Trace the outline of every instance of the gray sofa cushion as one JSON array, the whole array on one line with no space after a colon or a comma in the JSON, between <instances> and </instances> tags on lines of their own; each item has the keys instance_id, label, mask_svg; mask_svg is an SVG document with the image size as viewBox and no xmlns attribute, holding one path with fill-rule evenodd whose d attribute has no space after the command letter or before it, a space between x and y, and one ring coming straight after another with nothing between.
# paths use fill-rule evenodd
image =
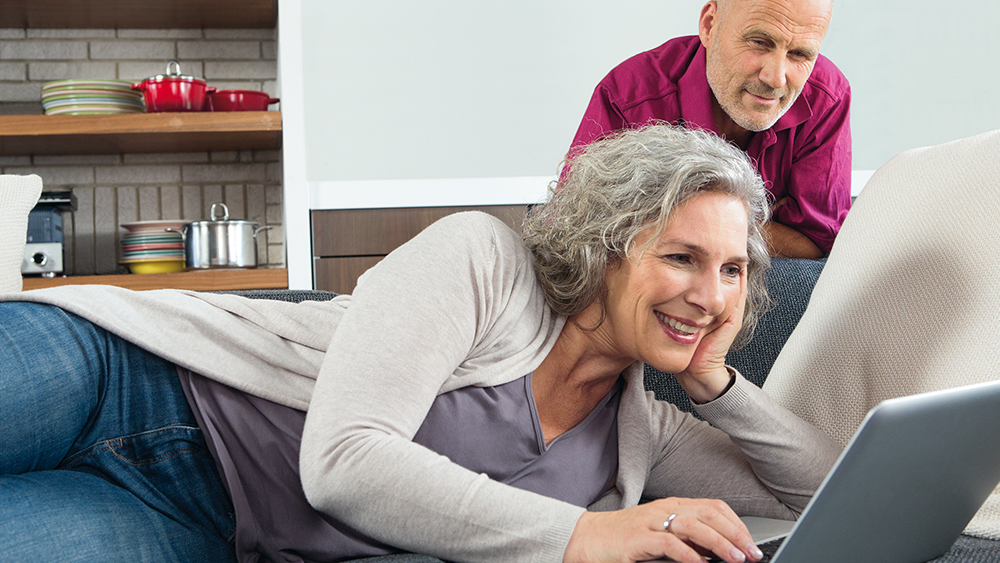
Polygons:
<instances>
[{"instance_id":1,"label":"gray sofa cushion","mask_svg":"<svg viewBox=\"0 0 1000 563\"><path fill-rule=\"evenodd\" d=\"M255 299L267 299L284 301L296 303L304 301L323 301L330 300L338 294L332 292L316 290L231 290L229 291L219 291L219 293L233 294Z\"/></svg>"}]
</instances>

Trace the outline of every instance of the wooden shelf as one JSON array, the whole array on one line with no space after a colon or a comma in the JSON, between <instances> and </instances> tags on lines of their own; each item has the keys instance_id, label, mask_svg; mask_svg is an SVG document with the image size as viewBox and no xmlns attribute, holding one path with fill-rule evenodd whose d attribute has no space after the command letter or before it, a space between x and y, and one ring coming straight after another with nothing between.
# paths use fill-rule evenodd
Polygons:
<instances>
[{"instance_id":1,"label":"wooden shelf","mask_svg":"<svg viewBox=\"0 0 1000 563\"><path fill-rule=\"evenodd\" d=\"M237 111L233 112L201 112L89 115L74 116L64 115L18 115L0 116L0 156L32 155L196 152L246 150L276 150L281 148L281 113L277 111Z\"/></svg>"},{"instance_id":2,"label":"wooden shelf","mask_svg":"<svg viewBox=\"0 0 1000 563\"><path fill-rule=\"evenodd\" d=\"M141 274L80 276L57 277L53 278L27 277L23 278L23 291L67 285L94 284L113 285L135 290L147 290L168 288L201 291L245 290L250 289L288 289L287 269L225 269L183 272L164 274Z\"/></svg>"},{"instance_id":3,"label":"wooden shelf","mask_svg":"<svg viewBox=\"0 0 1000 563\"><path fill-rule=\"evenodd\" d=\"M275 0L0 0L0 28L69 28L92 29L141 28L151 29L246 28L272 28L276 26L278 7Z\"/></svg>"}]
</instances>

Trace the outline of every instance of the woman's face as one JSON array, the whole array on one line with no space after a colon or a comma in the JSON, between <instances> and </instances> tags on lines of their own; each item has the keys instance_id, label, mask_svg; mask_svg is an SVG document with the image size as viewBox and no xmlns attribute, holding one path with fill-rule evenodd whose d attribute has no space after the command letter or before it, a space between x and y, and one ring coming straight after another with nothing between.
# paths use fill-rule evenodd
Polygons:
<instances>
[{"instance_id":1,"label":"woman's face","mask_svg":"<svg viewBox=\"0 0 1000 563\"><path fill-rule=\"evenodd\" d=\"M606 320L596 331L621 355L650 365L661 371L676 373L686 368L703 337L725 321L743 298L743 288L746 283L748 217L742 200L725 194L705 191L674 210L663 232L646 247L656 229L651 226L639 234L629 258L609 269L607 279Z\"/></svg>"}]
</instances>

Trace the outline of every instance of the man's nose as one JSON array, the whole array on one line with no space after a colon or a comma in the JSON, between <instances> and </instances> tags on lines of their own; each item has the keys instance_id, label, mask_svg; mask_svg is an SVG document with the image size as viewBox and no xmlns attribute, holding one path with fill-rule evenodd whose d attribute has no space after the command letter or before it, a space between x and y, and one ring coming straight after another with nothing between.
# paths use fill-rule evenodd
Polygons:
<instances>
[{"instance_id":1,"label":"man's nose","mask_svg":"<svg viewBox=\"0 0 1000 563\"><path fill-rule=\"evenodd\" d=\"M777 52L768 55L765 59L764 64L759 74L760 80L769 87L776 90L783 89L787 82L786 76L787 62L783 53Z\"/></svg>"}]
</instances>

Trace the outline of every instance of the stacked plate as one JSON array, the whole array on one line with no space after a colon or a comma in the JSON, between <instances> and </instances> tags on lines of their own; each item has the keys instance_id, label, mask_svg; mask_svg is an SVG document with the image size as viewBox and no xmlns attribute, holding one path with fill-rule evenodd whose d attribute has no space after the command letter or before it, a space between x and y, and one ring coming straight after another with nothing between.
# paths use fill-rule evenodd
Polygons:
<instances>
[{"instance_id":1,"label":"stacked plate","mask_svg":"<svg viewBox=\"0 0 1000 563\"><path fill-rule=\"evenodd\" d=\"M187 222L179 220L166 220L162 221L144 221L121 224L128 231L121 239L122 258L121 263L127 265L133 273L166 273L183 271L185 267L184 239L181 233L168 230L173 229L180 231Z\"/></svg>"},{"instance_id":2,"label":"stacked plate","mask_svg":"<svg viewBox=\"0 0 1000 563\"><path fill-rule=\"evenodd\" d=\"M116 80L62 80L43 84L41 88L41 98L45 115L78 115L99 114L144 113L145 109L142 93L131 89L131 82Z\"/></svg>"}]
</instances>

